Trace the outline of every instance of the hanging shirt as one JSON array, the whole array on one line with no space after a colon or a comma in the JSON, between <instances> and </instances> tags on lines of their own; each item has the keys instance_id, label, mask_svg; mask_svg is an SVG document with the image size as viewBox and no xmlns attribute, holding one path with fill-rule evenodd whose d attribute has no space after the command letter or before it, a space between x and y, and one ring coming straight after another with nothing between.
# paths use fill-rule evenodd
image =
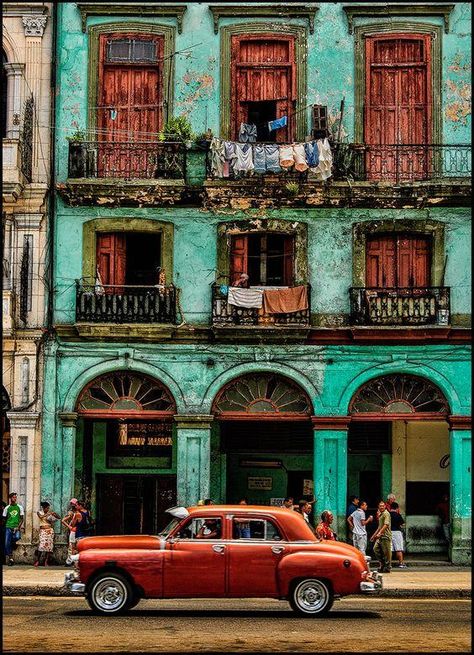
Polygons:
<instances>
[{"instance_id":1,"label":"hanging shirt","mask_svg":"<svg viewBox=\"0 0 474 655\"><path fill-rule=\"evenodd\" d=\"M300 143L301 144L293 144L293 154L295 162L295 170L302 172L306 171L308 169L308 165L306 161L306 154L304 144Z\"/></svg>"},{"instance_id":2,"label":"hanging shirt","mask_svg":"<svg viewBox=\"0 0 474 655\"><path fill-rule=\"evenodd\" d=\"M263 301L263 291L256 289L248 289L237 287L229 287L228 296L228 303L238 307L249 308L261 308Z\"/></svg>"},{"instance_id":3,"label":"hanging shirt","mask_svg":"<svg viewBox=\"0 0 474 655\"><path fill-rule=\"evenodd\" d=\"M266 161L265 146L262 144L257 144L253 147L254 153L253 151L254 159L254 168L255 172L261 174L265 173L267 169L266 166Z\"/></svg>"},{"instance_id":4,"label":"hanging shirt","mask_svg":"<svg viewBox=\"0 0 474 655\"><path fill-rule=\"evenodd\" d=\"M319 163L314 172L319 180L326 180L331 176L332 172L332 152L327 138L317 140L317 144L319 155Z\"/></svg>"},{"instance_id":5,"label":"hanging shirt","mask_svg":"<svg viewBox=\"0 0 474 655\"><path fill-rule=\"evenodd\" d=\"M276 173L281 172L280 159L280 150L278 144L267 144L264 146L265 154L265 163L267 172Z\"/></svg>"},{"instance_id":6,"label":"hanging shirt","mask_svg":"<svg viewBox=\"0 0 474 655\"><path fill-rule=\"evenodd\" d=\"M229 175L234 173L234 166L236 158L236 146L235 142L228 141L224 141L224 158L223 173L223 177L229 177Z\"/></svg>"},{"instance_id":7,"label":"hanging shirt","mask_svg":"<svg viewBox=\"0 0 474 655\"><path fill-rule=\"evenodd\" d=\"M316 142L312 141L313 142L308 142L304 144L305 151L306 155L306 161L309 167L312 168L317 167L319 163L319 151Z\"/></svg>"},{"instance_id":8,"label":"hanging shirt","mask_svg":"<svg viewBox=\"0 0 474 655\"><path fill-rule=\"evenodd\" d=\"M287 126L287 117L286 115L284 116L279 118L268 122L268 129L270 132Z\"/></svg>"},{"instance_id":9,"label":"hanging shirt","mask_svg":"<svg viewBox=\"0 0 474 655\"><path fill-rule=\"evenodd\" d=\"M285 169L290 168L294 165L295 161L294 158L294 154L292 145L279 145L280 162L280 166Z\"/></svg>"},{"instance_id":10,"label":"hanging shirt","mask_svg":"<svg viewBox=\"0 0 474 655\"><path fill-rule=\"evenodd\" d=\"M248 144L244 144L236 143L235 148L236 160L234 166L234 172L248 172L254 170L253 156L253 152L252 147Z\"/></svg>"},{"instance_id":11,"label":"hanging shirt","mask_svg":"<svg viewBox=\"0 0 474 655\"><path fill-rule=\"evenodd\" d=\"M213 174L217 177L223 177L224 165L225 159L224 142L219 139L214 137L211 142L210 146L211 158L211 170Z\"/></svg>"},{"instance_id":12,"label":"hanging shirt","mask_svg":"<svg viewBox=\"0 0 474 655\"><path fill-rule=\"evenodd\" d=\"M241 123L239 131L239 142L244 143L248 143L257 141L257 128L255 124L251 124Z\"/></svg>"}]
</instances>

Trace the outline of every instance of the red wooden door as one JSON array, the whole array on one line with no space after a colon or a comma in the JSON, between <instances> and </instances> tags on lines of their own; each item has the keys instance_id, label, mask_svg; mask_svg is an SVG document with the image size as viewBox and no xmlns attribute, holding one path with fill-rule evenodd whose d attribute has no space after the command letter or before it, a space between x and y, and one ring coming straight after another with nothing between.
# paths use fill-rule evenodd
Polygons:
<instances>
[{"instance_id":1,"label":"red wooden door","mask_svg":"<svg viewBox=\"0 0 474 655\"><path fill-rule=\"evenodd\" d=\"M242 273L248 274L248 237L245 235L237 235L232 237L231 242L230 265L229 281L231 285L235 284L239 279Z\"/></svg>"},{"instance_id":2,"label":"red wooden door","mask_svg":"<svg viewBox=\"0 0 474 655\"><path fill-rule=\"evenodd\" d=\"M366 263L366 286L370 288L410 287L421 288L430 286L431 249L429 237L404 235L375 235L367 240Z\"/></svg>"},{"instance_id":3,"label":"red wooden door","mask_svg":"<svg viewBox=\"0 0 474 655\"><path fill-rule=\"evenodd\" d=\"M400 180L419 179L425 177L429 168L429 159L426 149L405 146L428 144L431 139L431 78L430 55L431 42L429 35L412 35L395 34L369 37L366 41L366 81L364 139L366 144L375 146L400 144L399 148L381 147L369 148L366 164L369 179L393 179Z\"/></svg>"},{"instance_id":4,"label":"red wooden door","mask_svg":"<svg viewBox=\"0 0 474 655\"><path fill-rule=\"evenodd\" d=\"M125 284L126 280L126 238L124 234L120 233L104 233L97 236L97 265L103 285L114 285L114 288L105 287L106 293L117 293L121 291L120 286Z\"/></svg>"},{"instance_id":5,"label":"red wooden door","mask_svg":"<svg viewBox=\"0 0 474 655\"><path fill-rule=\"evenodd\" d=\"M156 168L156 150L154 145L157 141L157 135L161 127L161 79L159 62L162 58L162 38L120 34L120 35L101 35L101 62L99 79L98 138L103 144L99 151L98 176L128 178L153 178Z\"/></svg>"},{"instance_id":6,"label":"red wooden door","mask_svg":"<svg viewBox=\"0 0 474 655\"><path fill-rule=\"evenodd\" d=\"M261 35L254 36L232 36L232 78L231 82L233 115L232 120L232 138L237 139L241 122L248 122L248 102L276 101L276 117L288 116L288 127L278 129L276 135L277 142L291 141L294 137L295 125L293 114L296 97L295 57L294 38L277 35Z\"/></svg>"}]
</instances>

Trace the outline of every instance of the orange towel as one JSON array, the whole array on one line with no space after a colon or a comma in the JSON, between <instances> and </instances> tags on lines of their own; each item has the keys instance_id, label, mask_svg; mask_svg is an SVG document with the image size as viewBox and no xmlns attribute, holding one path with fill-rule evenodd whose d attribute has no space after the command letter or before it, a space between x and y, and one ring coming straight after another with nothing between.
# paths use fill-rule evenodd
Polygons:
<instances>
[{"instance_id":1,"label":"orange towel","mask_svg":"<svg viewBox=\"0 0 474 655\"><path fill-rule=\"evenodd\" d=\"M291 288L274 290L264 289L264 311L269 314L292 313L308 309L307 287L303 285Z\"/></svg>"}]
</instances>

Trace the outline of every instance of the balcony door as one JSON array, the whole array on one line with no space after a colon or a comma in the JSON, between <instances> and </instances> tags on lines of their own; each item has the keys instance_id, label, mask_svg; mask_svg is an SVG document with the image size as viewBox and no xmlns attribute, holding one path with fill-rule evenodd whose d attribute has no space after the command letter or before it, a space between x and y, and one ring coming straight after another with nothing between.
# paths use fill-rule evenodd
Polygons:
<instances>
[{"instance_id":1,"label":"balcony door","mask_svg":"<svg viewBox=\"0 0 474 655\"><path fill-rule=\"evenodd\" d=\"M153 178L157 163L156 156L152 144L157 142L157 135L161 127L162 106L161 85L161 64L163 57L163 46L162 37L135 34L101 35L100 48L99 101L97 110L98 140L103 144L99 151L98 169L100 177L145 178Z\"/></svg>"},{"instance_id":2,"label":"balcony door","mask_svg":"<svg viewBox=\"0 0 474 655\"><path fill-rule=\"evenodd\" d=\"M235 284L242 273L249 275L249 286L292 286L294 282L294 236L274 233L259 234L238 235L232 236L231 247L230 270L230 283Z\"/></svg>"},{"instance_id":3,"label":"balcony door","mask_svg":"<svg viewBox=\"0 0 474 655\"><path fill-rule=\"evenodd\" d=\"M367 36L366 43L366 68L364 130L365 144L375 146L368 150L366 164L369 179L421 179L426 177L429 162L426 149L402 147L407 144L422 146L431 142L431 118L432 104L431 81L431 37L427 35L405 34ZM399 148L379 147L385 145L399 144Z\"/></svg>"},{"instance_id":4,"label":"balcony door","mask_svg":"<svg viewBox=\"0 0 474 655\"><path fill-rule=\"evenodd\" d=\"M422 288L431 286L430 274L431 262L431 237L414 235L374 235L367 239L366 260L366 287L373 288Z\"/></svg>"},{"instance_id":5,"label":"balcony door","mask_svg":"<svg viewBox=\"0 0 474 655\"><path fill-rule=\"evenodd\" d=\"M262 141L274 140L280 143L294 139L294 120L292 116L296 99L295 50L294 38L289 36L260 34L253 36L232 36L232 79L231 83L233 115L232 126L232 138L237 139L241 123L252 123L257 125L257 140ZM273 132L268 131L267 121L284 116L288 116L288 125Z\"/></svg>"},{"instance_id":6,"label":"balcony door","mask_svg":"<svg viewBox=\"0 0 474 655\"><path fill-rule=\"evenodd\" d=\"M131 232L103 233L97 235L97 264L102 284L113 286L105 288L106 292L115 293L122 292L122 285L143 286L149 286L158 284L161 258L161 239L159 234Z\"/></svg>"}]
</instances>

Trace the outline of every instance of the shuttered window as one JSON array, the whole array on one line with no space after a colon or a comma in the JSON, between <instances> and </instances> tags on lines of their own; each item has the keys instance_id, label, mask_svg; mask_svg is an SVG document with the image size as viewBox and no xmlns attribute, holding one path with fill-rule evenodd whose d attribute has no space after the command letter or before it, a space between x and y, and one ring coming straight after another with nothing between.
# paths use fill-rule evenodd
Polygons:
<instances>
[{"instance_id":1,"label":"shuttered window","mask_svg":"<svg viewBox=\"0 0 474 655\"><path fill-rule=\"evenodd\" d=\"M232 237L230 259L230 283L235 284L242 273L249 275L249 285L254 286L292 286L294 282L294 235L287 235L267 233L263 234L236 235Z\"/></svg>"},{"instance_id":2,"label":"shuttered window","mask_svg":"<svg viewBox=\"0 0 474 655\"><path fill-rule=\"evenodd\" d=\"M431 237L414 235L381 235L374 235L367 239L366 266L366 286L379 288L402 287L431 287L430 271L431 265Z\"/></svg>"},{"instance_id":3,"label":"shuttered window","mask_svg":"<svg viewBox=\"0 0 474 655\"><path fill-rule=\"evenodd\" d=\"M103 285L116 285L116 288L110 291L116 293L121 285L141 285L145 286L157 284L159 275L161 256L161 242L160 235L155 234L131 232L127 233L121 233L103 233L97 235L97 265Z\"/></svg>"}]
</instances>

